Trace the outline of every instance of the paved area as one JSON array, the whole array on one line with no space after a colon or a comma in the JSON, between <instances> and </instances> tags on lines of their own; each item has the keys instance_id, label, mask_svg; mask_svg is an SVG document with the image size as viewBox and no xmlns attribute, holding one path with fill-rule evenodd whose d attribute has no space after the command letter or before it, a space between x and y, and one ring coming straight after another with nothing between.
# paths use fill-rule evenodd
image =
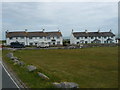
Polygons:
<instances>
[{"instance_id":1,"label":"paved area","mask_svg":"<svg viewBox=\"0 0 120 90\"><path fill-rule=\"evenodd\" d=\"M18 86L14 81L4 66L3 67L1 60L2 62L2 58L0 56L0 82L1 80L0 85L0 90L1 90L1 88L4 90L6 88L18 88ZM1 51L1 50L0 49L0 51Z\"/></svg>"},{"instance_id":2,"label":"paved area","mask_svg":"<svg viewBox=\"0 0 120 90\"><path fill-rule=\"evenodd\" d=\"M2 88L18 88L15 83L14 83L12 79L9 75L2 66Z\"/></svg>"}]
</instances>

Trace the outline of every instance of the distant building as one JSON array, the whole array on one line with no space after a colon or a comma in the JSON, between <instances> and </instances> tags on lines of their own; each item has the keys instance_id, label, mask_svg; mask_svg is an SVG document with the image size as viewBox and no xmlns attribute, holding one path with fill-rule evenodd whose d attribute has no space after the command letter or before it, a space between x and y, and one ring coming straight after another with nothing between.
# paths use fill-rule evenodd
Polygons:
<instances>
[{"instance_id":1,"label":"distant building","mask_svg":"<svg viewBox=\"0 0 120 90\"><path fill-rule=\"evenodd\" d=\"M40 32L29 32L25 31L15 32L8 32L7 30L6 35L6 44L9 45L13 42L19 42L25 45L29 45L27 46L32 45L37 45L39 43L44 43L42 42L47 43L50 45L62 45L63 44L63 40L62 35L60 31L52 32L44 32L44 30Z\"/></svg>"},{"instance_id":2,"label":"distant building","mask_svg":"<svg viewBox=\"0 0 120 90\"><path fill-rule=\"evenodd\" d=\"M116 43L120 43L120 38L118 38L120 37L116 38Z\"/></svg>"},{"instance_id":3,"label":"distant building","mask_svg":"<svg viewBox=\"0 0 120 90\"><path fill-rule=\"evenodd\" d=\"M108 32L100 32L100 30L99 30L96 32L88 32L86 29L85 32L73 32L73 29L70 37L70 44L74 44L87 43L85 44L90 43L116 43L115 36L116 35L112 33L111 30Z\"/></svg>"}]
</instances>

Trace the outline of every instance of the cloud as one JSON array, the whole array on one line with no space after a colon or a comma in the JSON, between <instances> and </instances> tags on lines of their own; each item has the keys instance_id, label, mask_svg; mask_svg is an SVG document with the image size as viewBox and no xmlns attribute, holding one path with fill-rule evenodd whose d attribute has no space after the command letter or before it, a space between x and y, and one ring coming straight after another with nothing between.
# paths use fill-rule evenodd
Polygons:
<instances>
[{"instance_id":1,"label":"cloud","mask_svg":"<svg viewBox=\"0 0 120 90\"><path fill-rule=\"evenodd\" d=\"M58 2L60 3L54 2L42 2L38 3L32 2L24 2L22 3L3 3L2 16L3 14L3 32L6 30L23 30L26 28L29 30L38 30L42 28L44 28L48 31L57 29L58 28L60 29L63 34L63 36L70 36L71 30L73 29L77 31L84 31L84 29L87 29L91 31L95 31L100 28L103 30L101 31L108 31L111 27L114 33L117 33L118 29L117 28L117 21L118 13L117 8L117 3L113 2L112 3L108 2L101 3L83 2ZM5 39L5 36L4 37Z\"/></svg>"}]
</instances>

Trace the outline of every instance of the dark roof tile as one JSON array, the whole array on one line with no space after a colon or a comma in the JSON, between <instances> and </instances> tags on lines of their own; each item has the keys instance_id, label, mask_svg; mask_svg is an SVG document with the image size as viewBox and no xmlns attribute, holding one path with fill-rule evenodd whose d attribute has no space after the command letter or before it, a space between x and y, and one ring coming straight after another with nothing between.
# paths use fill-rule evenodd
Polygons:
<instances>
[{"instance_id":1,"label":"dark roof tile","mask_svg":"<svg viewBox=\"0 0 120 90\"><path fill-rule=\"evenodd\" d=\"M61 32L57 32L59 31L55 32L8 32L6 33L6 37L27 37L25 36L30 37L38 37L42 36L45 37L56 36L60 37L58 36L62 36Z\"/></svg>"},{"instance_id":2,"label":"dark roof tile","mask_svg":"<svg viewBox=\"0 0 120 90\"><path fill-rule=\"evenodd\" d=\"M111 32L86 32L88 33L84 32L73 32L74 37L87 37L85 36L90 37L105 36L116 36Z\"/></svg>"}]
</instances>

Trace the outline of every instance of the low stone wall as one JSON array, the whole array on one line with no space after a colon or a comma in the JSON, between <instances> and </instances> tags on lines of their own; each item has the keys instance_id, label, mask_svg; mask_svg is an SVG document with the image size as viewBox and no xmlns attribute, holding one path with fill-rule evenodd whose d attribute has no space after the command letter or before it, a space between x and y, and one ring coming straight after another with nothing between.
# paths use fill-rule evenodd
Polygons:
<instances>
[{"instance_id":1,"label":"low stone wall","mask_svg":"<svg viewBox=\"0 0 120 90\"><path fill-rule=\"evenodd\" d=\"M117 44L84 44L82 48L93 47L114 47L119 45Z\"/></svg>"}]
</instances>

